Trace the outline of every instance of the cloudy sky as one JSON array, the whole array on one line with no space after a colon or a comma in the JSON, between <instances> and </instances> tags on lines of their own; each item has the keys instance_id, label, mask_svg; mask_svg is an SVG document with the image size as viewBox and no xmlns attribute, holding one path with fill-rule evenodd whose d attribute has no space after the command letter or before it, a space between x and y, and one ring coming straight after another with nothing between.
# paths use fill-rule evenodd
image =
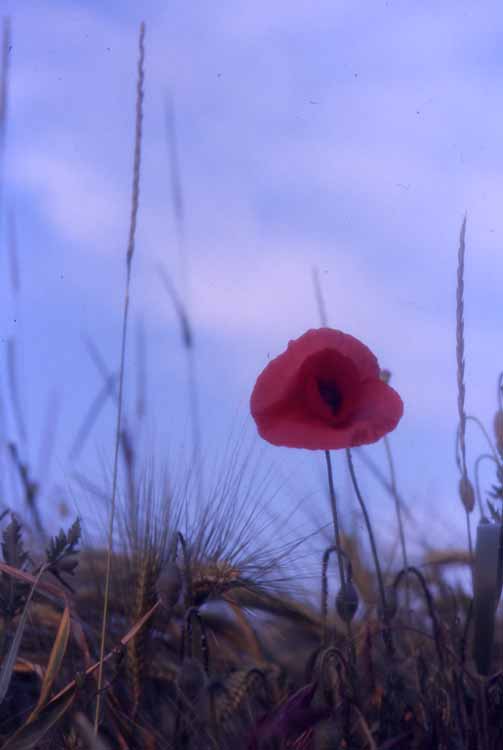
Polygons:
<instances>
[{"instance_id":1,"label":"cloudy sky","mask_svg":"<svg viewBox=\"0 0 503 750\"><path fill-rule=\"evenodd\" d=\"M176 315L158 272L160 263L189 304L195 333L195 364L208 483L231 435L246 435L285 485L274 500L276 512L286 520L304 497L295 517L296 529L328 522L323 453L261 445L247 407L259 371L293 339L320 323L310 269L318 267L330 325L362 339L391 373L405 404L405 415L391 438L400 492L417 518L409 534L422 533L439 544L466 545L465 517L458 498L454 446L456 424L455 303L458 237L463 214L468 211L465 293L467 410L490 427L495 408L497 374L503 367L501 344L503 133L503 12L499 3L451 2L305 2L145 2L140 16L137 2L3 2L3 14L11 18L8 107L3 170L0 266L3 428L44 486L44 517L49 520L76 469L98 485L112 465L115 406L109 398L77 462L69 460L69 450L88 409L105 382L89 352L89 339L111 372L118 370L132 171L137 50L140 20L146 21L144 140L137 242L133 268L126 380L126 416L134 424L140 329L145 332L147 411L140 437L144 450L161 462L181 447L188 454L191 437L187 395L187 362ZM181 249L173 213L170 154L166 125L167 100L173 101L184 208L184 241ZM392 504L360 462L359 472L380 539L396 534ZM17 383L27 435L25 444L16 422L9 385L8 350L15 341ZM348 509L354 506L342 455L334 455L336 482ZM470 465L486 446L472 423L467 440ZM13 483L3 452L3 501L12 507ZM387 471L383 444L369 447L366 454ZM13 287L12 244L16 245L19 289ZM485 486L493 479L489 468L482 472Z\"/></svg>"}]
</instances>

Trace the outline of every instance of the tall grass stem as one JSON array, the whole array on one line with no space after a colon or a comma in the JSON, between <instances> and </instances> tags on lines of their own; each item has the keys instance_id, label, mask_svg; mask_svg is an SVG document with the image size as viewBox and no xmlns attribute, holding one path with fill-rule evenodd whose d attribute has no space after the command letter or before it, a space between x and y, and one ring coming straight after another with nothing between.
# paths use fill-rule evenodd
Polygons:
<instances>
[{"instance_id":1,"label":"tall grass stem","mask_svg":"<svg viewBox=\"0 0 503 750\"><path fill-rule=\"evenodd\" d=\"M357 480L352 459L351 450L347 447L346 453L349 470L355 492L363 514L370 542L377 576L382 607L382 614L386 628L386 642L390 655L392 655L393 649L391 643L387 638L389 627L386 602L385 589L374 536L368 514Z\"/></svg>"},{"instance_id":2,"label":"tall grass stem","mask_svg":"<svg viewBox=\"0 0 503 750\"><path fill-rule=\"evenodd\" d=\"M120 444L126 345L130 291L131 269L134 252L139 198L139 190L141 154L144 87L144 62L145 50L144 46L145 28L145 23L141 22L139 36L139 52L137 72L135 136L131 215L126 260L126 275L121 342L119 386L115 440L111 503L109 519L107 556L105 584L97 688L97 696L94 725L94 731L97 736L100 718L107 623L110 593L111 569L113 546L113 535L117 485L119 448Z\"/></svg>"},{"instance_id":3,"label":"tall grass stem","mask_svg":"<svg viewBox=\"0 0 503 750\"><path fill-rule=\"evenodd\" d=\"M395 506L399 530L400 540L402 550L403 566L406 570L409 567L401 509L401 503L398 495L396 483L396 475L392 453L389 439L386 434L383 439L389 467L390 475L391 491L395 502ZM408 577L406 580L406 601L407 617L410 625L410 608L411 604L410 599L410 583Z\"/></svg>"}]
</instances>

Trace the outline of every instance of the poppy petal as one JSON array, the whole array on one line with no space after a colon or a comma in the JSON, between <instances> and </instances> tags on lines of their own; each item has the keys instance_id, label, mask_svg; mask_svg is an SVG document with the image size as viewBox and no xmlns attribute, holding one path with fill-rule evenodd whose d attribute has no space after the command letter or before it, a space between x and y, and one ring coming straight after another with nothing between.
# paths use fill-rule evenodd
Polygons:
<instances>
[{"instance_id":1,"label":"poppy petal","mask_svg":"<svg viewBox=\"0 0 503 750\"><path fill-rule=\"evenodd\" d=\"M364 344L348 334L332 329L322 328L308 330L304 335L289 343L287 350L270 362L258 377L250 401L251 412L261 436L270 443L280 446L326 450L358 446L374 442L395 428L403 414L403 403L397 392L381 380L377 358Z\"/></svg>"}]
</instances>

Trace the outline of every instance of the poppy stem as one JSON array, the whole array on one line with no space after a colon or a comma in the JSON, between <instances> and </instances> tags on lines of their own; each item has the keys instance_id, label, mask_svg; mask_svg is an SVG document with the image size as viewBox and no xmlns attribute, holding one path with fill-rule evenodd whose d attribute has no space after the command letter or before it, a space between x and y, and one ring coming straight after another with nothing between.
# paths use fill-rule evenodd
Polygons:
<instances>
[{"instance_id":1,"label":"poppy stem","mask_svg":"<svg viewBox=\"0 0 503 750\"><path fill-rule=\"evenodd\" d=\"M369 537L377 575L380 595L382 608L382 615L384 620L385 628L384 637L385 643L391 656L394 654L394 648L392 643L390 634L384 585L376 546L374 536L365 504L358 485L352 459L351 451L347 447L346 453L349 469L354 489L361 508L362 510Z\"/></svg>"},{"instance_id":2,"label":"poppy stem","mask_svg":"<svg viewBox=\"0 0 503 750\"><path fill-rule=\"evenodd\" d=\"M335 541L341 585L345 587L345 576L341 548L340 533L337 512L332 470L331 459L329 451L325 449L325 454L327 467L329 488L329 494L333 521Z\"/></svg>"},{"instance_id":3,"label":"poppy stem","mask_svg":"<svg viewBox=\"0 0 503 750\"><path fill-rule=\"evenodd\" d=\"M330 500L334 529L335 543L335 547L337 555L341 588L344 592L346 583L343 561L343 554L341 546L339 525L338 521L336 501L333 478L331 459L329 451L325 449L325 454L328 474L329 492ZM354 667L356 661L356 650L353 643L351 622L349 619L346 623L348 638L350 646L351 662Z\"/></svg>"}]
</instances>

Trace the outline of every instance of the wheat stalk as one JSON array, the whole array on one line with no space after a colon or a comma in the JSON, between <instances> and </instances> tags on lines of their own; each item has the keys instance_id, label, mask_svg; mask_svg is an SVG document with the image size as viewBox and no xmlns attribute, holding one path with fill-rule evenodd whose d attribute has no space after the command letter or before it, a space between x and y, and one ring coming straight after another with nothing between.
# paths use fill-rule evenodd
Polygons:
<instances>
[{"instance_id":1,"label":"wheat stalk","mask_svg":"<svg viewBox=\"0 0 503 750\"><path fill-rule=\"evenodd\" d=\"M145 22L140 24L139 41L138 76L137 84L134 159L131 215L126 260L126 282L124 302L121 344L119 388L114 457L111 503L109 521L106 576L101 635L96 707L94 724L95 734L98 732L101 704L101 691L103 680L103 670L110 589L112 552L113 548L113 535L118 469L118 458L120 442L126 344L132 259L134 254L135 239L139 201L139 186L141 155L144 85L144 48Z\"/></svg>"}]
</instances>

